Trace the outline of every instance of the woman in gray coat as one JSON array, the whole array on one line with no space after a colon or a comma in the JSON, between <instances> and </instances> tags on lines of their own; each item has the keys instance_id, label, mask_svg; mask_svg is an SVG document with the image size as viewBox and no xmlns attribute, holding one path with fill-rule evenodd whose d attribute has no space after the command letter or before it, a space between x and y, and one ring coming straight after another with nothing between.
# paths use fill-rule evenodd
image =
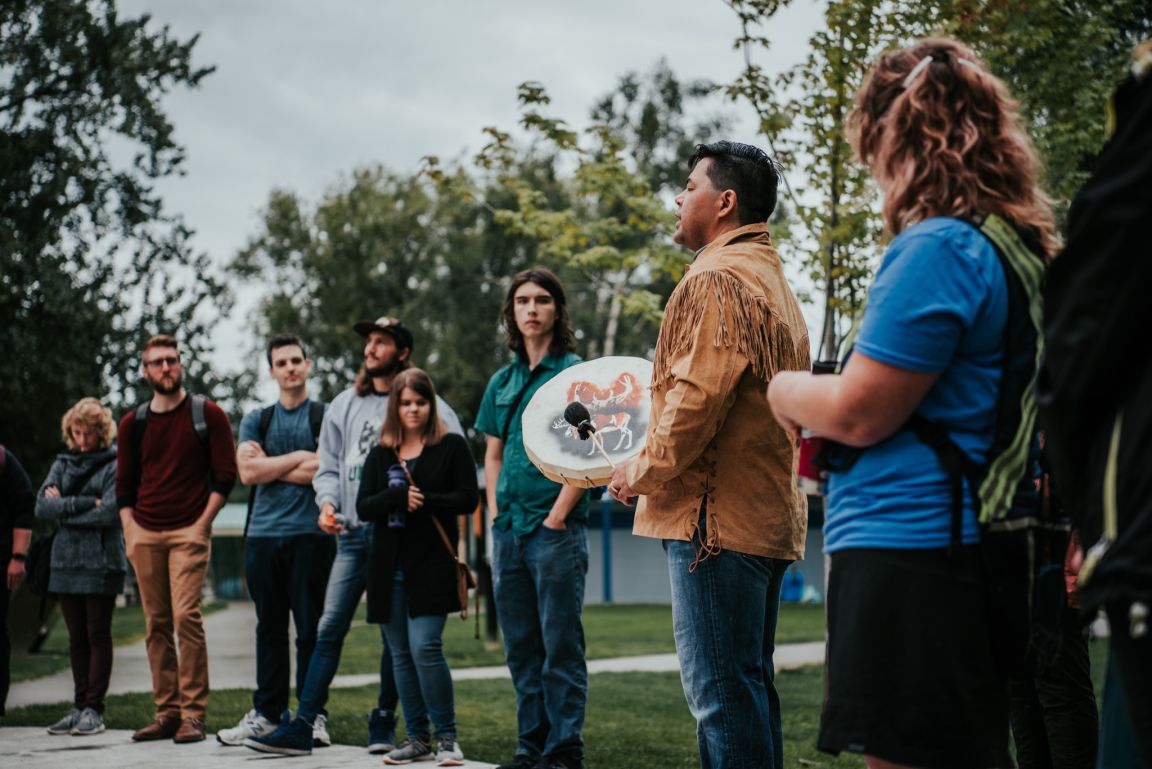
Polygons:
<instances>
[{"instance_id":1,"label":"woman in gray coat","mask_svg":"<svg viewBox=\"0 0 1152 769\"><path fill-rule=\"evenodd\" d=\"M68 451L59 454L39 492L36 505L37 517L60 523L52 548L49 590L56 595L69 632L69 650L75 688L73 710L47 729L50 734L90 735L105 731L102 715L112 667L111 617L117 595L122 591L126 570L125 551L115 493L116 451L114 444L115 424L110 411L94 398L83 398L65 414L60 425Z\"/></svg>"}]
</instances>

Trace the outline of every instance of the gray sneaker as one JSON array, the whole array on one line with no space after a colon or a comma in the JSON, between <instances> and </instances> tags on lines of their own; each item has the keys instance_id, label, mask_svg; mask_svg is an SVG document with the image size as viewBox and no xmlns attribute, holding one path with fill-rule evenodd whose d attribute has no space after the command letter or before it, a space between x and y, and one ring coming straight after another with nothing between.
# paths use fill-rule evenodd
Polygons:
<instances>
[{"instance_id":1,"label":"gray sneaker","mask_svg":"<svg viewBox=\"0 0 1152 769\"><path fill-rule=\"evenodd\" d=\"M65 716L58 721L47 728L47 732L52 735L66 735L71 734L73 729L80 718L81 711L74 708Z\"/></svg>"},{"instance_id":2,"label":"gray sneaker","mask_svg":"<svg viewBox=\"0 0 1152 769\"><path fill-rule=\"evenodd\" d=\"M398 748L386 754L382 759L384 764L391 765L402 765L420 761L430 761L436 759L430 741L407 739Z\"/></svg>"},{"instance_id":3,"label":"gray sneaker","mask_svg":"<svg viewBox=\"0 0 1152 769\"><path fill-rule=\"evenodd\" d=\"M70 733L75 736L83 736L99 734L105 731L105 725L100 714L92 708L85 708L81 713L75 725L72 729Z\"/></svg>"},{"instance_id":4,"label":"gray sneaker","mask_svg":"<svg viewBox=\"0 0 1152 769\"><path fill-rule=\"evenodd\" d=\"M459 745L454 738L439 738L438 744L435 758L438 766L444 767L453 766L464 766L464 759L462 751Z\"/></svg>"}]
</instances>

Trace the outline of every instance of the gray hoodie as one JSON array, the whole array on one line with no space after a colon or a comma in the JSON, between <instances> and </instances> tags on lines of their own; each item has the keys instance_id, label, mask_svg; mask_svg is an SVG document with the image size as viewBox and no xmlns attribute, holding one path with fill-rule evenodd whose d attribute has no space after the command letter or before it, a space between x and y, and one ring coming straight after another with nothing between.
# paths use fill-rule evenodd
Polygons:
<instances>
[{"instance_id":1,"label":"gray hoodie","mask_svg":"<svg viewBox=\"0 0 1152 769\"><path fill-rule=\"evenodd\" d=\"M322 507L325 502L332 502L337 513L345 517L344 527L347 531L363 525L356 512L356 502L365 460L372 447L378 443L388 401L388 395L373 394L358 396L353 387L339 394L330 404L323 419L318 449L319 468L313 480L317 506ZM439 415L450 432L465 435L456 413L443 399L437 396L437 407Z\"/></svg>"},{"instance_id":2,"label":"gray hoodie","mask_svg":"<svg viewBox=\"0 0 1152 769\"><path fill-rule=\"evenodd\" d=\"M52 547L49 590L54 593L115 595L122 591L126 570L125 551L115 491L116 467L116 450L114 446L103 450L83 453L71 451L59 454L38 492L35 511L37 517L58 522L60 526ZM50 486L57 486L62 496L56 499L44 497L44 491ZM95 466L100 467L86 479L81 488L76 488L77 481ZM101 506L96 506L96 499L101 499Z\"/></svg>"}]
</instances>

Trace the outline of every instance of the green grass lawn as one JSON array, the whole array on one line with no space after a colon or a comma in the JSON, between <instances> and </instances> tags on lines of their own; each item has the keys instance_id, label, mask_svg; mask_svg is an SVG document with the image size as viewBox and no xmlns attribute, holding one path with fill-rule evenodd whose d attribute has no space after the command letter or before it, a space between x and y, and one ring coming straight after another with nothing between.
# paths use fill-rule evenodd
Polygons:
<instances>
[{"instance_id":1,"label":"green grass lawn","mask_svg":"<svg viewBox=\"0 0 1152 769\"><path fill-rule=\"evenodd\" d=\"M678 673L606 673L591 675L585 733L589 769L632 769L641 765L688 769L699 766L696 749L695 724L685 704ZM495 763L511 758L516 746L515 697L510 680L457 682L455 690L460 742L468 758ZM832 757L816 752L814 745L823 685L821 667L782 671L776 679L781 696L786 759L789 766L830 767L863 767L863 761L853 756ZM367 734L365 715L375 704L375 686L335 690L330 700L329 730L337 743L364 745ZM135 729L151 720L154 711L150 697L147 693L109 697L105 719L110 729ZM250 705L250 692L246 690L212 691L207 724L210 733L232 724ZM58 719L67 705L14 708L4 720L5 726L42 726Z\"/></svg>"},{"instance_id":2,"label":"green grass lawn","mask_svg":"<svg viewBox=\"0 0 1152 769\"><path fill-rule=\"evenodd\" d=\"M670 605L629 604L625 605L593 605L585 607L584 618L587 658L594 659L675 652ZM462 621L454 614L449 616L444 636L445 652L451 666L457 668L504 664L503 648L488 650L483 642L474 638L474 616ZM379 669L380 637L378 627L364 624L364 610L362 606L358 617L346 639L339 674L373 673ZM823 606L784 604L781 608L777 639L778 644L821 640L824 636Z\"/></svg>"}]
</instances>

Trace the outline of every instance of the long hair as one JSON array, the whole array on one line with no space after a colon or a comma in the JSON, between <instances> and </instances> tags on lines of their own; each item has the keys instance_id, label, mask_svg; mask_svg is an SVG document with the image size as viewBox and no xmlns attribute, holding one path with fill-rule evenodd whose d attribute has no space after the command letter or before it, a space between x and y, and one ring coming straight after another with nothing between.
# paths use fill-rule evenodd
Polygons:
<instances>
[{"instance_id":1,"label":"long hair","mask_svg":"<svg viewBox=\"0 0 1152 769\"><path fill-rule=\"evenodd\" d=\"M887 228L894 234L916 222L935 215L968 219L994 213L1014 225L1024 238L1046 258L1051 258L1059 248L1050 199L1040 185L1040 161L1019 117L1017 106L1002 81L990 73L968 48L948 38L928 38L880 57L856 95L856 105L848 119L848 137L859 159L871 168L884 193L883 214Z\"/></svg>"},{"instance_id":2,"label":"long hair","mask_svg":"<svg viewBox=\"0 0 1152 769\"><path fill-rule=\"evenodd\" d=\"M393 378L384 421L380 434L380 444L397 451L404 439L404 428L399 415L399 402L404 389L410 389L429 402L430 406L429 418L423 433L424 445L437 445L448 432L438 414L437 399L433 383L427 373L420 368L410 367L399 373Z\"/></svg>"},{"instance_id":3,"label":"long hair","mask_svg":"<svg viewBox=\"0 0 1152 769\"><path fill-rule=\"evenodd\" d=\"M80 400L65 413L61 420L62 439L69 449L75 450L77 446L71 435L70 428L74 425L78 425L98 434L98 441L93 450L106 449L111 445L115 437L116 425L110 410L93 397L85 397Z\"/></svg>"},{"instance_id":4,"label":"long hair","mask_svg":"<svg viewBox=\"0 0 1152 769\"><path fill-rule=\"evenodd\" d=\"M530 282L541 287L551 295L556 309L552 340L548 351L553 354L561 354L575 348L575 334L567 308L565 293L558 277L551 271L543 267L536 267L518 272L513 278L501 308L501 320L506 336L507 346L521 358L525 358L527 354L522 335L515 321L515 293L523 285Z\"/></svg>"}]
</instances>

